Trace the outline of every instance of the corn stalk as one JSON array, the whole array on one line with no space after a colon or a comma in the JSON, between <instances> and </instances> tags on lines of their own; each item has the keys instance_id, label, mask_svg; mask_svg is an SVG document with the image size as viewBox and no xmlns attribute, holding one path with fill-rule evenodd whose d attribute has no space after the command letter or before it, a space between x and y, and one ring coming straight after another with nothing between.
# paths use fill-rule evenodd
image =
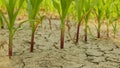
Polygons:
<instances>
[{"instance_id":1,"label":"corn stalk","mask_svg":"<svg viewBox=\"0 0 120 68\"><path fill-rule=\"evenodd\" d=\"M94 7L94 11L95 15L97 18L98 23L96 29L97 27L97 38L100 38L101 34L100 35L101 30L101 26L102 24L101 20L104 13L104 6L103 1L105 0L95 0L96 2L96 6Z\"/></svg>"},{"instance_id":2,"label":"corn stalk","mask_svg":"<svg viewBox=\"0 0 120 68\"><path fill-rule=\"evenodd\" d=\"M82 22L82 21L85 16L84 10L85 6L85 0L75 0L76 6L77 16L78 22L77 29L76 40L75 42L77 45L79 38L80 27Z\"/></svg>"},{"instance_id":3,"label":"corn stalk","mask_svg":"<svg viewBox=\"0 0 120 68\"><path fill-rule=\"evenodd\" d=\"M8 54L10 59L12 55L12 49L13 41L13 37L15 33L22 24L23 23L27 21L20 22L19 26L15 28L14 26L16 18L18 14L18 12L19 12L22 5L24 1L25 0L2 0L3 5L5 5L6 10L7 8L8 18L4 15L2 11L0 11L0 14L6 23L9 31L9 41ZM16 6L17 3L18 5L18 9L15 10Z\"/></svg>"},{"instance_id":4,"label":"corn stalk","mask_svg":"<svg viewBox=\"0 0 120 68\"><path fill-rule=\"evenodd\" d=\"M85 7L84 11L85 17L84 15L85 23L85 38L84 39L86 43L87 41L87 36L88 32L87 34L88 28L88 22L91 10L94 8L92 6L94 5L90 5L93 3L89 0L86 0L85 3Z\"/></svg>"},{"instance_id":5,"label":"corn stalk","mask_svg":"<svg viewBox=\"0 0 120 68\"><path fill-rule=\"evenodd\" d=\"M34 42L35 44L34 39L35 32L38 26L42 21L43 20L43 16L40 16L40 18L36 17L39 10L39 6L43 0L26 0L27 2L28 15L31 29L32 33L31 40L30 52L33 52L34 46Z\"/></svg>"},{"instance_id":6,"label":"corn stalk","mask_svg":"<svg viewBox=\"0 0 120 68\"><path fill-rule=\"evenodd\" d=\"M114 14L115 12L116 16L114 16L110 17L110 23L111 23L113 28L114 38L116 38L116 34L118 30L118 24L117 20L119 20L120 16L119 4L120 0L117 0L112 2L113 4L111 5L115 6L113 8L115 9L112 10Z\"/></svg>"},{"instance_id":7,"label":"corn stalk","mask_svg":"<svg viewBox=\"0 0 120 68\"><path fill-rule=\"evenodd\" d=\"M64 43L65 29L65 19L67 15L68 9L69 11L70 4L71 4L73 0L60 0L60 4L59 1L55 0L51 0L53 1L54 8L55 7L59 13L61 21L61 36L60 41L61 39L60 44L60 48L63 49L64 47Z\"/></svg>"},{"instance_id":8,"label":"corn stalk","mask_svg":"<svg viewBox=\"0 0 120 68\"><path fill-rule=\"evenodd\" d=\"M108 1L104 1L105 11L104 10L105 14L106 23L105 21L107 29L106 34L107 37L109 37L109 29L111 24L110 19L112 15L113 12L112 7L113 9L114 0L110 0Z\"/></svg>"}]
</instances>

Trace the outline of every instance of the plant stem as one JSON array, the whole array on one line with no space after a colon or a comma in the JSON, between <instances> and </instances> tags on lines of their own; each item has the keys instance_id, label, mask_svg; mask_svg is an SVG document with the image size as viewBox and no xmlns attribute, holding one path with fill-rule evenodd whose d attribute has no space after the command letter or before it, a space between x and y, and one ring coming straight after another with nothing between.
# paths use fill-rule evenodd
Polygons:
<instances>
[{"instance_id":1,"label":"plant stem","mask_svg":"<svg viewBox=\"0 0 120 68\"><path fill-rule=\"evenodd\" d=\"M52 29L52 24L50 19L48 18L50 29L51 31Z\"/></svg>"},{"instance_id":2,"label":"plant stem","mask_svg":"<svg viewBox=\"0 0 120 68\"><path fill-rule=\"evenodd\" d=\"M4 24L5 23L1 22L1 28L4 29Z\"/></svg>"},{"instance_id":3,"label":"plant stem","mask_svg":"<svg viewBox=\"0 0 120 68\"><path fill-rule=\"evenodd\" d=\"M61 32L61 43L59 44L61 44L60 48L63 49L64 47L64 34L65 30L62 29Z\"/></svg>"},{"instance_id":4,"label":"plant stem","mask_svg":"<svg viewBox=\"0 0 120 68\"><path fill-rule=\"evenodd\" d=\"M77 28L76 40L75 44L76 43L77 45L79 38L79 32L81 23L79 21Z\"/></svg>"},{"instance_id":5,"label":"plant stem","mask_svg":"<svg viewBox=\"0 0 120 68\"><path fill-rule=\"evenodd\" d=\"M33 52L34 46L34 31L32 31L31 42L30 52Z\"/></svg>"},{"instance_id":6,"label":"plant stem","mask_svg":"<svg viewBox=\"0 0 120 68\"><path fill-rule=\"evenodd\" d=\"M107 39L109 36L109 24L107 22Z\"/></svg>"},{"instance_id":7,"label":"plant stem","mask_svg":"<svg viewBox=\"0 0 120 68\"><path fill-rule=\"evenodd\" d=\"M65 24L62 20L61 31L61 39L59 40L61 40L60 44L60 48L63 49L64 47L64 42L65 30Z\"/></svg>"},{"instance_id":8,"label":"plant stem","mask_svg":"<svg viewBox=\"0 0 120 68\"><path fill-rule=\"evenodd\" d=\"M86 22L85 29L85 42L87 42L87 24Z\"/></svg>"},{"instance_id":9,"label":"plant stem","mask_svg":"<svg viewBox=\"0 0 120 68\"><path fill-rule=\"evenodd\" d=\"M97 37L100 38L100 31L98 29L97 33Z\"/></svg>"},{"instance_id":10,"label":"plant stem","mask_svg":"<svg viewBox=\"0 0 120 68\"><path fill-rule=\"evenodd\" d=\"M9 31L9 46L8 53L10 59L12 55L12 50L13 40L12 31Z\"/></svg>"},{"instance_id":11,"label":"plant stem","mask_svg":"<svg viewBox=\"0 0 120 68\"><path fill-rule=\"evenodd\" d=\"M100 30L101 24L99 19L98 21L98 26L97 33L97 37L100 38Z\"/></svg>"}]
</instances>

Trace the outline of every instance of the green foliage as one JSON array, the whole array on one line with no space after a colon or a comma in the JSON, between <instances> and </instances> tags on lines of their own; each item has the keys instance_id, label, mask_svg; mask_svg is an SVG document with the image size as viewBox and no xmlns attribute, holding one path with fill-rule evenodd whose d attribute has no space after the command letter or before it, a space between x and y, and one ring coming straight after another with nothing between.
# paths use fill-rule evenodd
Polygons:
<instances>
[{"instance_id":1,"label":"green foliage","mask_svg":"<svg viewBox=\"0 0 120 68\"><path fill-rule=\"evenodd\" d=\"M26 0L27 2L28 15L31 28L32 28L31 42L30 52L33 52L34 42L34 35L38 25L42 22L43 18L43 16L39 16L40 18L37 17L38 11L39 11L39 7L43 0Z\"/></svg>"},{"instance_id":2,"label":"green foliage","mask_svg":"<svg viewBox=\"0 0 120 68\"><path fill-rule=\"evenodd\" d=\"M2 0L2 2L5 6L6 7L9 19L8 20L5 16L4 17L2 13L2 15L4 18L7 24L9 30L12 29L13 29L15 21L19 11L20 11L21 5L23 4L24 0L18 0L19 6L18 4L18 8L19 9L15 10L16 3L17 5L17 0L10 0L12 1L8 0Z\"/></svg>"},{"instance_id":3,"label":"green foliage","mask_svg":"<svg viewBox=\"0 0 120 68\"><path fill-rule=\"evenodd\" d=\"M27 7L29 19L30 20L30 24L34 32L35 23L36 17L36 16L39 10L39 7L41 3L43 0L26 0L27 2L28 9Z\"/></svg>"},{"instance_id":4,"label":"green foliage","mask_svg":"<svg viewBox=\"0 0 120 68\"><path fill-rule=\"evenodd\" d=\"M62 21L64 21L65 18L69 9L70 5L71 4L73 0L60 0L60 4L59 1L55 0L52 0L53 2L54 7L57 9L60 15Z\"/></svg>"},{"instance_id":5,"label":"green foliage","mask_svg":"<svg viewBox=\"0 0 120 68\"><path fill-rule=\"evenodd\" d=\"M52 0L53 4L53 5L57 10L59 13L61 20L61 50L64 46L64 39L65 25L65 19L67 15L69 8L73 0L59 0L61 1L56 0Z\"/></svg>"},{"instance_id":6,"label":"green foliage","mask_svg":"<svg viewBox=\"0 0 120 68\"><path fill-rule=\"evenodd\" d=\"M13 37L15 33L19 27L16 28L14 27L15 21L19 11L20 11L21 7L23 4L24 0L1 0L3 4L7 10L8 18L4 15L4 14L0 9L0 16L2 16L2 17L6 23L9 31L9 48L8 53L10 58L12 55L12 49L13 41ZM20 22L19 26L21 26L23 22ZM17 4L18 8L16 10L15 8Z\"/></svg>"},{"instance_id":7,"label":"green foliage","mask_svg":"<svg viewBox=\"0 0 120 68\"><path fill-rule=\"evenodd\" d=\"M93 2L95 6L94 5L95 12L96 10L96 15L98 19L98 22L102 19L104 12L106 8L105 7L105 2L104 1L106 0L94 0L94 2Z\"/></svg>"},{"instance_id":8,"label":"green foliage","mask_svg":"<svg viewBox=\"0 0 120 68\"><path fill-rule=\"evenodd\" d=\"M18 28L26 21L20 22L21 23L17 26L19 27L15 27L15 25L14 25L18 14L21 8L22 8L23 10L22 5L24 5L24 9L28 8L27 9L28 13L28 17L32 31L32 33L34 33L37 27L42 21L44 17L44 16L39 15L39 8L41 8L45 9L45 12L58 11L60 17L61 23L61 34L65 32L65 21L67 14L69 17L68 13L72 15L76 20L77 17L78 25L79 23L78 28L84 18L85 22L85 27L88 28L89 28L88 23L87 25L89 18L90 14L92 14L95 16L96 16L98 22L97 25L97 32L100 33L100 29L102 25L102 21L100 20L107 20L108 22L106 23L108 28L110 24L111 25L112 25L115 34L117 30L117 23L114 22L118 22L116 21L120 19L120 0L27 0L24 2L25 0L0 0L0 27L4 25L3 21L4 22L5 22L8 28L9 32L10 39L8 40L12 40L13 37ZM7 12L7 15L3 14ZM92 13L91 12L91 11L95 11ZM5 6L5 10L4 8ZM3 12L4 11L6 12ZM87 30L86 31L87 33Z\"/></svg>"},{"instance_id":9,"label":"green foliage","mask_svg":"<svg viewBox=\"0 0 120 68\"><path fill-rule=\"evenodd\" d=\"M43 0L27 0L28 8L29 19L35 19L37 13L39 9L39 6L42 1Z\"/></svg>"},{"instance_id":10,"label":"green foliage","mask_svg":"<svg viewBox=\"0 0 120 68\"><path fill-rule=\"evenodd\" d=\"M93 8L91 4L92 2L89 1L91 0L85 0L84 11L85 16L84 14L85 18L85 22L87 23L89 18L90 13L92 9Z\"/></svg>"},{"instance_id":11,"label":"green foliage","mask_svg":"<svg viewBox=\"0 0 120 68\"><path fill-rule=\"evenodd\" d=\"M80 22L83 15L83 12L85 4L85 0L75 0L76 7L77 15L79 22Z\"/></svg>"},{"instance_id":12,"label":"green foliage","mask_svg":"<svg viewBox=\"0 0 120 68\"><path fill-rule=\"evenodd\" d=\"M60 5L59 1L55 0L52 0L53 4L53 5L57 10L59 13L60 15L61 10L60 9Z\"/></svg>"},{"instance_id":13,"label":"green foliage","mask_svg":"<svg viewBox=\"0 0 120 68\"><path fill-rule=\"evenodd\" d=\"M43 1L40 6L41 7L44 9L45 9L46 14L48 12L55 12L55 10L52 3L52 0L43 0Z\"/></svg>"}]
</instances>

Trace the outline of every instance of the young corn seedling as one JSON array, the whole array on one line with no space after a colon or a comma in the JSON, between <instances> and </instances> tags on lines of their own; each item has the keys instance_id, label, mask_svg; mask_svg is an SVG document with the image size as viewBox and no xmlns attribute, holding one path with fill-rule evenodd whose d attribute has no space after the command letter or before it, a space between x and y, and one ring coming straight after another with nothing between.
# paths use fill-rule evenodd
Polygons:
<instances>
[{"instance_id":1,"label":"young corn seedling","mask_svg":"<svg viewBox=\"0 0 120 68\"><path fill-rule=\"evenodd\" d=\"M101 20L104 13L104 9L103 0L96 0L96 4L97 3L95 7L95 12L94 12L97 18L98 24L96 27L97 29L97 38L100 38L101 36L100 31L101 33L101 23L102 25Z\"/></svg>"},{"instance_id":2,"label":"young corn seedling","mask_svg":"<svg viewBox=\"0 0 120 68\"><path fill-rule=\"evenodd\" d=\"M118 29L117 28L118 26L117 21L120 17L120 11L118 5L120 4L118 3L113 5L115 5L115 11L117 15L116 17L111 19L113 21L111 22L116 21L113 23L112 24L114 36L114 38L116 38L116 34ZM119 2L120 2L120 0L116 1Z\"/></svg>"},{"instance_id":3,"label":"young corn seedling","mask_svg":"<svg viewBox=\"0 0 120 68\"><path fill-rule=\"evenodd\" d=\"M109 36L109 29L111 24L110 19L110 18L112 14L112 10L111 10L113 7L114 0L110 0L108 1L104 1L105 7L105 15L106 23L105 21L107 29L106 32L107 39Z\"/></svg>"},{"instance_id":4,"label":"young corn seedling","mask_svg":"<svg viewBox=\"0 0 120 68\"><path fill-rule=\"evenodd\" d=\"M114 38L116 38L117 28L117 23L115 22L116 23L112 24L114 36Z\"/></svg>"},{"instance_id":5,"label":"young corn seedling","mask_svg":"<svg viewBox=\"0 0 120 68\"><path fill-rule=\"evenodd\" d=\"M115 17L111 17L110 19L110 23L111 23L113 28L114 38L116 38L116 34L118 29L117 30L118 26L117 20L120 18L120 15L119 10L120 12L118 5L116 4L114 4L115 8L115 11L113 12L115 12L117 16Z\"/></svg>"},{"instance_id":6,"label":"young corn seedling","mask_svg":"<svg viewBox=\"0 0 120 68\"><path fill-rule=\"evenodd\" d=\"M61 22L61 37L60 41L61 39L60 44L60 48L63 49L64 47L64 43L65 29L65 19L68 11L71 3L72 3L73 0L60 0L60 5L57 0L52 0L53 2L54 7L58 10L60 16Z\"/></svg>"},{"instance_id":7,"label":"young corn seedling","mask_svg":"<svg viewBox=\"0 0 120 68\"><path fill-rule=\"evenodd\" d=\"M88 15L86 16L85 17L85 36L84 41L87 42L87 36L88 32L87 34L88 29L87 31L88 27L88 20L89 16L88 18L89 15Z\"/></svg>"},{"instance_id":8,"label":"young corn seedling","mask_svg":"<svg viewBox=\"0 0 120 68\"><path fill-rule=\"evenodd\" d=\"M78 21L77 30L76 39L75 43L78 43L79 37L80 25L81 27L82 20L84 16L83 12L85 4L85 0L75 0L76 5L77 17Z\"/></svg>"},{"instance_id":9,"label":"young corn seedling","mask_svg":"<svg viewBox=\"0 0 120 68\"><path fill-rule=\"evenodd\" d=\"M112 16L109 22L112 24L113 29L114 39L116 37L117 29L117 25L118 25L116 21L117 21L117 18L113 17Z\"/></svg>"},{"instance_id":10,"label":"young corn seedling","mask_svg":"<svg viewBox=\"0 0 120 68\"><path fill-rule=\"evenodd\" d=\"M86 43L87 41L87 36L88 32L87 34L88 28L88 21L90 13L92 8L91 7L90 0L85 0L85 7L84 11L85 17L84 15L85 23L85 38L84 39Z\"/></svg>"},{"instance_id":11,"label":"young corn seedling","mask_svg":"<svg viewBox=\"0 0 120 68\"><path fill-rule=\"evenodd\" d=\"M109 37L109 30L110 24L109 20L110 16L110 9L109 11L107 7L106 9L105 12L106 10L105 15L107 19L106 26L107 27L106 36Z\"/></svg>"},{"instance_id":12,"label":"young corn seedling","mask_svg":"<svg viewBox=\"0 0 120 68\"><path fill-rule=\"evenodd\" d=\"M42 21L43 20L43 16L40 16L40 18L37 17L37 14L39 10L39 6L43 0L26 0L27 2L27 8L28 6L27 10L28 8L28 13L30 25L32 33L31 40L30 52L33 52L34 46L34 42L35 44L34 39L35 32L38 26Z\"/></svg>"},{"instance_id":13,"label":"young corn seedling","mask_svg":"<svg viewBox=\"0 0 120 68\"><path fill-rule=\"evenodd\" d=\"M2 2L5 6L7 10L8 16L8 18L4 15L2 11L0 11L0 16L2 16L7 25L7 27L9 31L9 44L8 48L9 46L8 51L9 58L11 58L12 54L12 49L13 41L13 37L15 33L22 24L23 23L26 21L20 22L19 26L18 24L18 27L15 28L14 26L16 18L18 14L18 12L19 12L22 5L24 1L25 0L1 0ZM15 10L15 8L18 3L18 9Z\"/></svg>"}]
</instances>

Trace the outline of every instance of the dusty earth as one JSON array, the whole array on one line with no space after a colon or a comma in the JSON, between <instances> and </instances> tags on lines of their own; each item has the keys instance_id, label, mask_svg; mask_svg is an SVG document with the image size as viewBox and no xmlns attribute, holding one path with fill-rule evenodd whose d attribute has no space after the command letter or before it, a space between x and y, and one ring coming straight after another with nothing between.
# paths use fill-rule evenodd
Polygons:
<instances>
[{"instance_id":1,"label":"dusty earth","mask_svg":"<svg viewBox=\"0 0 120 68\"><path fill-rule=\"evenodd\" d=\"M116 39L113 38L112 31L111 32L111 38L104 38L105 36L105 31L103 26L101 32L103 37L100 39L95 39L89 32L88 39L88 43L86 43L83 41L84 33L84 26L82 26L80 32L80 36L79 43L76 45L74 44L69 35L69 33L71 34L72 38L73 38L76 31L76 27L71 27L70 32L67 31L67 27L66 26L65 44L65 48L63 49L59 49L60 45L59 46L60 40L59 41L60 35L60 21L58 20L52 20L52 28L51 30L48 22L48 20L44 20L42 25L39 26L35 34L35 44L34 53L30 53L29 50L30 45L28 42L30 41L31 35L31 31L28 23L23 24L19 31L17 31L14 37L13 54L12 58L10 60L7 55L8 39L8 31L5 27L5 29L0 29L0 68L120 68L120 43L119 39L120 35L119 34L119 30L116 38ZM96 31L94 27L93 29L94 26L91 26L93 35L96 35Z\"/></svg>"}]
</instances>

